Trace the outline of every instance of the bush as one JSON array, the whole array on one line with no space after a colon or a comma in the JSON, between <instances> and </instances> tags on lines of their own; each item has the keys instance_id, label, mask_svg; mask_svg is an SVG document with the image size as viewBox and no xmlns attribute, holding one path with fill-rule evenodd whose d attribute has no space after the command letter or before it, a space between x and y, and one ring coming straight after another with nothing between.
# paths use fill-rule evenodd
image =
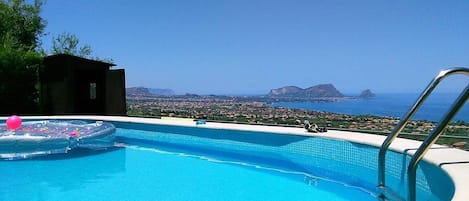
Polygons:
<instances>
[{"instance_id":1,"label":"bush","mask_svg":"<svg viewBox=\"0 0 469 201\"><path fill-rule=\"evenodd\" d=\"M12 48L7 45L3 45L0 49L0 114L6 115L11 114L28 114L37 113L39 109L39 97L37 87L38 89L38 72L41 68L42 56L36 52Z\"/></svg>"}]
</instances>

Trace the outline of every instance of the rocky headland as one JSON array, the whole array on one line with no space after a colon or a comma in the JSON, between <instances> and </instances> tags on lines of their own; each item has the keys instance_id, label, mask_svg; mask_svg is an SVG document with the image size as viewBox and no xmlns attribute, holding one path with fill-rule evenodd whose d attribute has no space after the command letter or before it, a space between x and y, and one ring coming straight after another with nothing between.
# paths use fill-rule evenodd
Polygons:
<instances>
[{"instance_id":1,"label":"rocky headland","mask_svg":"<svg viewBox=\"0 0 469 201\"><path fill-rule=\"evenodd\" d=\"M272 99L272 102L295 102L293 101L315 102L319 101L326 102L332 102L339 101L347 99L364 98L372 98L376 95L368 89L363 91L359 96L346 96L341 92L332 84L321 84L310 87L304 89L296 86L287 86L275 89L270 90L266 97Z\"/></svg>"},{"instance_id":2,"label":"rocky headland","mask_svg":"<svg viewBox=\"0 0 469 201\"><path fill-rule=\"evenodd\" d=\"M374 98L376 96L373 92L372 93L370 89L365 89L367 90L362 91L360 95L359 94L359 98Z\"/></svg>"},{"instance_id":3,"label":"rocky headland","mask_svg":"<svg viewBox=\"0 0 469 201\"><path fill-rule=\"evenodd\" d=\"M322 98L337 98L344 97L344 95L333 86L335 85L329 84L320 84L307 88L303 89L299 87L293 86L288 86L270 90L270 91L267 96L274 97L299 97Z\"/></svg>"}]
</instances>

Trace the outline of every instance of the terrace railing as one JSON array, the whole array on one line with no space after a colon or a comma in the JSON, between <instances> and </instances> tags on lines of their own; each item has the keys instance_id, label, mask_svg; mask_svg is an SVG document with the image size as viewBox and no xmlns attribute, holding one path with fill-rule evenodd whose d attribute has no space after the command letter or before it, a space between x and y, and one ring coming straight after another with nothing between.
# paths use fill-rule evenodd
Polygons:
<instances>
[{"instance_id":1,"label":"terrace railing","mask_svg":"<svg viewBox=\"0 0 469 201\"><path fill-rule=\"evenodd\" d=\"M385 172L386 154L390 145L400 133L408 122L424 102L443 79L453 75L460 74L469 76L469 69L458 67L441 71L430 83L414 104L387 137L380 148L378 162L378 187L381 191L381 196L386 198L389 191L386 187L385 182ZM469 97L469 83L447 112L442 118L433 131L428 135L412 157L407 169L408 183L408 201L416 201L416 169L419 162L443 132L445 128L451 120L457 113L467 100Z\"/></svg>"}]
</instances>

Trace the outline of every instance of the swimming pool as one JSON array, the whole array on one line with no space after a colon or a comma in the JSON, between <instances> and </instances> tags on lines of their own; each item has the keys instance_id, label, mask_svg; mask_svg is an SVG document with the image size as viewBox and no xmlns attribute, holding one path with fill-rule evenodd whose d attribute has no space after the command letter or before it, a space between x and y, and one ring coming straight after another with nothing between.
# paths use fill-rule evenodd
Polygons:
<instances>
[{"instance_id":1,"label":"swimming pool","mask_svg":"<svg viewBox=\"0 0 469 201\"><path fill-rule=\"evenodd\" d=\"M0 184L0 200L239 200L377 200L376 182L377 174L377 151L375 147L342 140L331 139L324 136L286 135L289 131L278 133L230 129L214 129L207 125L196 126L191 122L178 122L174 125L160 124L134 123L114 121L116 128L116 146L105 151L73 150L65 155L54 155L19 161L0 161L0 173L2 177ZM425 162L421 163L418 173L418 200L450 200L456 190L449 176L438 166ZM395 152L390 152L387 157L388 185L401 195L405 195L405 175L402 170L406 167L409 160L408 156ZM138 120L138 122L146 122L150 120Z\"/></svg>"}]
</instances>

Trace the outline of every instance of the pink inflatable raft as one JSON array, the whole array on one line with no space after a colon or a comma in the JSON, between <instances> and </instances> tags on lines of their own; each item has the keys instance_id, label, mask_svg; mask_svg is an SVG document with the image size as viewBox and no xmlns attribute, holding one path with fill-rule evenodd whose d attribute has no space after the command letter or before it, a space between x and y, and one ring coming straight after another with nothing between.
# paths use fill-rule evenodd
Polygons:
<instances>
[{"instance_id":1,"label":"pink inflatable raft","mask_svg":"<svg viewBox=\"0 0 469 201\"><path fill-rule=\"evenodd\" d=\"M0 124L0 159L18 159L29 158L33 156L58 153L66 153L70 150L76 148L99 149L104 149L113 146L115 129L114 125L110 123L99 121L92 123L75 120L62 121L54 120L49 120L45 121L37 121L23 122L21 126L14 130L9 129L6 124Z\"/></svg>"}]
</instances>

